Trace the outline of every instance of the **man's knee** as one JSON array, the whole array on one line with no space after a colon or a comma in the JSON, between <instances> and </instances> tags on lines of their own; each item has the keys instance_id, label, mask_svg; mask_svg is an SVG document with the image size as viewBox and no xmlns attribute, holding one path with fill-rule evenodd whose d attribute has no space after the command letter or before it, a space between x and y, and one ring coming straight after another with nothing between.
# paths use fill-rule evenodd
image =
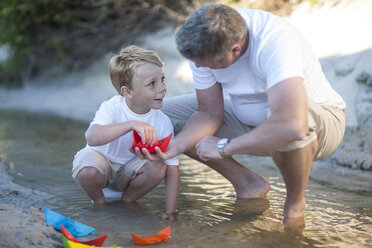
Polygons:
<instances>
[{"instance_id":1,"label":"man's knee","mask_svg":"<svg viewBox=\"0 0 372 248\"><path fill-rule=\"evenodd\" d=\"M197 107L197 102L195 94L189 94L187 95L182 95L178 96L170 97L166 99L162 108L161 111L167 115L170 119L173 125L175 134L178 134L183 128L183 127L192 114L196 111Z\"/></svg>"},{"instance_id":2,"label":"man's knee","mask_svg":"<svg viewBox=\"0 0 372 248\"><path fill-rule=\"evenodd\" d=\"M147 167L145 169L149 176L155 180L163 179L165 177L166 173L167 166L164 162L160 161L148 161L145 166Z\"/></svg>"},{"instance_id":3,"label":"man's knee","mask_svg":"<svg viewBox=\"0 0 372 248\"><path fill-rule=\"evenodd\" d=\"M286 151L274 151L269 154L277 165L285 164L290 161L296 160L300 161L304 159L312 161L314 161L316 157L318 149L318 141L315 139L305 146L304 147L296 148Z\"/></svg>"}]
</instances>

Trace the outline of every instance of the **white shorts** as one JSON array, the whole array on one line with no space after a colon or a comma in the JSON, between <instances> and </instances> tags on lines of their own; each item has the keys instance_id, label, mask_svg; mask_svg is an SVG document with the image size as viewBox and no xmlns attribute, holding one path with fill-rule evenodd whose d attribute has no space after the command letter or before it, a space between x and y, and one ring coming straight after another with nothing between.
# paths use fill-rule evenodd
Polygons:
<instances>
[{"instance_id":1,"label":"white shorts","mask_svg":"<svg viewBox=\"0 0 372 248\"><path fill-rule=\"evenodd\" d=\"M142 160L137 157L133 159L126 164L125 165L121 164L115 163L106 158L102 153L91 148L84 148L77 153L73 161L72 176L76 181L79 171L85 167L93 167L97 169L105 178L105 186L103 187L108 187L116 191L122 192L126 190L131 180L134 179L139 171L144 165L148 160ZM113 168L117 168L116 170Z\"/></svg>"}]
</instances>

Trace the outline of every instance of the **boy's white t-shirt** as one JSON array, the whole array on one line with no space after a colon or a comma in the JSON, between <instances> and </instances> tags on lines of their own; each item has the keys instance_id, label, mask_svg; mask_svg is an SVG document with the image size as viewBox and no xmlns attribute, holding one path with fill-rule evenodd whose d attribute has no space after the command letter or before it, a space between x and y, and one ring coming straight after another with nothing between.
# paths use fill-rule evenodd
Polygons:
<instances>
[{"instance_id":1,"label":"boy's white t-shirt","mask_svg":"<svg viewBox=\"0 0 372 248\"><path fill-rule=\"evenodd\" d=\"M142 121L150 125L155 127L156 131L157 139L161 139L166 137L171 134L174 135L172 123L168 117L159 110L151 109L147 114L138 114L131 111L127 105L123 96L117 95L102 103L99 109L96 113L94 119L89 125L95 124L104 125L118 123L133 120ZM118 138L107 144L100 146L91 146L87 145L87 147L97 150L106 156L110 161L121 164L125 164L136 157L136 156L128 150L132 144L132 132L128 132L128 133ZM178 157L176 156L165 161L166 165L179 165Z\"/></svg>"},{"instance_id":2,"label":"boy's white t-shirt","mask_svg":"<svg viewBox=\"0 0 372 248\"><path fill-rule=\"evenodd\" d=\"M231 101L234 113L239 120L248 125L257 126L263 122L268 108L268 104L267 95L265 91L280 82L291 77L299 77L303 78L308 97L317 103L328 106L332 106L344 109L346 105L342 98L338 93L334 91L322 72L321 66L314 51L311 48L303 37L293 26L284 19L267 12L259 10L241 9L236 9L245 20L247 24L249 32L249 42L247 50L240 58L227 68L219 69L212 69L205 67L196 67L194 63L190 60L190 66L193 73L193 78L196 89L205 89L210 87L217 82L221 84L222 88L229 94Z\"/></svg>"}]
</instances>

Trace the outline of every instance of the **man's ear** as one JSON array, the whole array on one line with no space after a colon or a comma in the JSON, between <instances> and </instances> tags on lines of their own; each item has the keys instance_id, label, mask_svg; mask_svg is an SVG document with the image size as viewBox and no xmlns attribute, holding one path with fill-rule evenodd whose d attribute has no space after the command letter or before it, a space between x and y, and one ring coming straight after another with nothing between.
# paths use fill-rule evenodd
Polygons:
<instances>
[{"instance_id":1,"label":"man's ear","mask_svg":"<svg viewBox=\"0 0 372 248\"><path fill-rule=\"evenodd\" d=\"M120 91L124 97L129 98L131 98L132 94L131 90L126 86L122 86L120 89Z\"/></svg>"}]
</instances>

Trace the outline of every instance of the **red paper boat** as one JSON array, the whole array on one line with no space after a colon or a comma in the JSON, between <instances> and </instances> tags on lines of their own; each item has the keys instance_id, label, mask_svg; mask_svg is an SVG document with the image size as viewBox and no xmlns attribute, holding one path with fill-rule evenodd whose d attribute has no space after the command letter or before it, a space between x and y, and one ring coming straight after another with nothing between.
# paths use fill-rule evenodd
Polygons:
<instances>
[{"instance_id":1,"label":"red paper boat","mask_svg":"<svg viewBox=\"0 0 372 248\"><path fill-rule=\"evenodd\" d=\"M134 147L144 148L148 148L146 149L150 152L155 152L155 147L158 146L162 152L164 152L166 151L170 141L172 137L172 134L162 139L155 141L155 143L151 146L147 146L143 144L140 135L133 129L132 134L133 136L132 149L136 148Z\"/></svg>"},{"instance_id":2,"label":"red paper boat","mask_svg":"<svg viewBox=\"0 0 372 248\"><path fill-rule=\"evenodd\" d=\"M142 238L132 233L132 237L135 244L138 245L147 245L160 243L168 239L171 233L171 227L169 226L167 227L156 234L151 236L145 237Z\"/></svg>"},{"instance_id":3,"label":"red paper boat","mask_svg":"<svg viewBox=\"0 0 372 248\"><path fill-rule=\"evenodd\" d=\"M103 244L108 235L106 234L102 236L92 240L86 241L81 241L70 234L66 228L61 224L61 231L64 236L68 239L77 243L85 244L87 245L91 245L99 247Z\"/></svg>"}]
</instances>

